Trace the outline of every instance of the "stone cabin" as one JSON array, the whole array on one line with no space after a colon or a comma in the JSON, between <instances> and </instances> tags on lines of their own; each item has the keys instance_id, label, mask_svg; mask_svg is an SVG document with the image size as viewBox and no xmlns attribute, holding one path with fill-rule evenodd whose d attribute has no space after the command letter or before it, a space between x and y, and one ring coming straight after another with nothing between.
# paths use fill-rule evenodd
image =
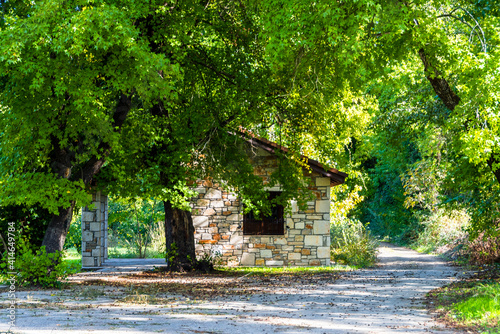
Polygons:
<instances>
[{"instance_id":1,"label":"stone cabin","mask_svg":"<svg viewBox=\"0 0 500 334\"><path fill-rule=\"evenodd\" d=\"M308 203L307 211L299 211L296 204L292 201L292 216L285 216L283 208L277 205L273 210L272 216L263 220L254 218L251 213L244 215L241 204L236 194L230 193L217 184L207 180L198 182L195 189L199 196L192 201L192 214L195 231L195 241L197 255L218 253L222 255L222 264L233 266L317 266L330 264L330 187L344 183L347 174L334 169L327 170L317 161L304 157L310 169L304 169L304 175L312 179L312 190L317 199ZM93 194L92 209L84 207L82 211L82 268L99 268L108 257L108 197L104 194L98 192ZM275 154L276 150L288 151L266 139L252 137L248 139L249 149L249 158L254 165L254 172L263 178L263 183L279 165ZM279 193L279 187L269 189L271 197Z\"/></svg>"},{"instance_id":2,"label":"stone cabin","mask_svg":"<svg viewBox=\"0 0 500 334\"><path fill-rule=\"evenodd\" d=\"M292 214L285 217L282 206L273 207L272 216L264 219L254 219L252 213L243 215L242 206L236 194L227 191L218 184L208 180L197 182L198 197L192 200L192 214L195 231L196 254L200 256L206 253L221 255L222 264L232 266L322 266L330 264L330 187L344 183L347 174L334 169L326 169L316 161L303 156L311 170L303 169L305 176L311 178L313 185L311 189L316 197L314 201L309 202L306 211L299 211L295 201L291 201ZM263 183L278 167L278 161L275 155L276 150L287 150L265 139L253 137L249 141L249 157L254 165L254 172L263 178ZM279 193L279 187L269 188L271 198Z\"/></svg>"}]
</instances>

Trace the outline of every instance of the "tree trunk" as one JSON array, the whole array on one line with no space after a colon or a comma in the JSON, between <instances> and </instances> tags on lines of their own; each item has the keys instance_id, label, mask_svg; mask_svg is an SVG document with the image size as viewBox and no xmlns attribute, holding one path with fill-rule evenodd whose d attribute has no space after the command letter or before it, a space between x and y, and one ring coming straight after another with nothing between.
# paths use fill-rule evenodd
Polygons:
<instances>
[{"instance_id":1,"label":"tree trunk","mask_svg":"<svg viewBox=\"0 0 500 334\"><path fill-rule=\"evenodd\" d=\"M47 229L42 243L46 248L47 253L54 253L57 251L62 251L72 218L73 210L75 206L75 202L71 202L71 206L67 208L59 207L59 215L53 215Z\"/></svg>"},{"instance_id":2,"label":"tree trunk","mask_svg":"<svg viewBox=\"0 0 500 334\"><path fill-rule=\"evenodd\" d=\"M101 142L99 146L100 157L93 156L84 164L82 168L74 172L75 154L70 149L61 147L59 139L53 136L52 143L54 148L50 155L52 171L60 178L75 180L74 175L79 175L75 178L82 180L85 185L89 185L94 177L101 169L105 161L111 150L110 143L105 142ZM58 215L53 215L49 224L47 227L43 241L41 246L46 246L47 253L53 253L56 251L62 251L72 218L73 210L75 206L75 202L71 202L69 207L58 207ZM113 117L113 128L119 132L132 106L131 97L121 94L118 100Z\"/></svg>"},{"instance_id":3,"label":"tree trunk","mask_svg":"<svg viewBox=\"0 0 500 334\"><path fill-rule=\"evenodd\" d=\"M442 78L441 75L434 65L431 63L427 55L423 49L420 49L418 52L423 64L426 77L431 84L435 92L449 110L453 111L460 101L459 97L451 88L446 80L447 79ZM487 161L488 166L489 166L498 182L500 183L500 162L495 155L495 153L491 153L491 155Z\"/></svg>"},{"instance_id":4,"label":"tree trunk","mask_svg":"<svg viewBox=\"0 0 500 334\"><path fill-rule=\"evenodd\" d=\"M165 231L167 258L168 266L170 270L188 270L192 269L192 263L195 259L194 226L190 212L179 209L173 208L171 203L167 201L164 201L165 215Z\"/></svg>"}]
</instances>

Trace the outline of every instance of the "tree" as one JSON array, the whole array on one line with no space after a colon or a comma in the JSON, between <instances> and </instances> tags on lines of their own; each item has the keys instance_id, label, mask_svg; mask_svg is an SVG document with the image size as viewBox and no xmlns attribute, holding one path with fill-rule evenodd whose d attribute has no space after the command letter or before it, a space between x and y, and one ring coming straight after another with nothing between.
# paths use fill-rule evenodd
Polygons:
<instances>
[{"instance_id":1,"label":"tree","mask_svg":"<svg viewBox=\"0 0 500 334\"><path fill-rule=\"evenodd\" d=\"M436 124L447 135L456 155L457 170L468 171L469 175L490 170L483 178L484 186L494 179L497 184L489 192L491 203L498 202L498 196L494 195L500 183L499 149L500 138L498 110L498 63L500 54L496 47L500 39L498 10L494 1L418 1L414 2L384 1L331 2L327 1L303 2L274 1L262 3L269 50L273 52L272 61L277 64L295 63L288 76L288 87L299 87L294 90L305 99L312 88L325 91L330 87L343 85L376 97L383 113L388 111L383 105L389 101L371 88L375 86L390 86L393 93L412 87L412 81L398 80L402 78L424 78L431 89L421 90L420 103L424 103L430 97L443 107L433 108L442 122ZM482 224L480 228L489 226L499 214L489 210L488 224ZM312 79L307 83L296 79L308 76Z\"/></svg>"},{"instance_id":2,"label":"tree","mask_svg":"<svg viewBox=\"0 0 500 334\"><path fill-rule=\"evenodd\" d=\"M113 2L96 2L84 7L74 2L54 1L31 3L20 1L2 2L3 19L0 34L0 70L2 74L0 82L1 127L0 168L1 205L20 203L31 205L37 204L50 210L52 216L45 233L43 243L49 253L62 250L74 207L77 203L89 203L88 193L95 175L99 172L118 137L125 120L133 114L138 113L154 99L172 100L172 85L179 77L178 67L170 64L166 57L150 52L134 22L142 16L144 8Z\"/></svg>"},{"instance_id":3,"label":"tree","mask_svg":"<svg viewBox=\"0 0 500 334\"><path fill-rule=\"evenodd\" d=\"M332 163L331 151L315 133L336 142L323 128L324 121L330 122L332 131L346 141L350 125L363 117L342 117L339 122L328 111L331 99L324 91L316 90L306 98L297 98L289 83L287 67L273 62L265 48L267 42L259 7L241 2L153 2L141 4L116 1L95 1L84 6L76 2L50 1L35 4L21 1L2 2L3 19L0 34L0 70L2 74L0 90L1 118L0 169L1 205L14 203L39 204L53 213L43 242L48 252L61 251L75 204L89 204L88 193L99 188L129 197L157 197L165 202L167 228L175 220L186 222L177 234L181 237L192 223L182 210L190 197L189 182L201 176L224 179L232 189L237 188L248 208L266 209L263 187L246 160L239 131L243 127L262 135L279 136L295 153L282 159L290 164L289 175L275 175L272 182L280 182L286 190L279 200L283 202L304 192L300 182L298 155L303 144L310 144L311 151L328 163ZM297 78L307 86L307 73ZM343 105L337 104L338 116L342 116ZM354 96L349 104L361 102Z\"/></svg>"}]
</instances>

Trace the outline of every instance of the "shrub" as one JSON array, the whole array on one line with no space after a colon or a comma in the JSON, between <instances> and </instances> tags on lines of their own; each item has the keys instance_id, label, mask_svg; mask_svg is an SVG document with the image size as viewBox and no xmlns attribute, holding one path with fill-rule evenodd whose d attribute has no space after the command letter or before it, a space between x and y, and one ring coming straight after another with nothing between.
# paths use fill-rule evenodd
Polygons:
<instances>
[{"instance_id":1,"label":"shrub","mask_svg":"<svg viewBox=\"0 0 500 334\"><path fill-rule=\"evenodd\" d=\"M17 249L15 262L14 266L17 273L17 283L22 286L26 286L30 285L44 287L59 287L60 283L59 279L63 279L76 271L59 258L62 256L60 252L52 253L47 253L44 245L39 249L34 251L24 239L19 239L17 243ZM3 271L13 271L11 270L6 270L8 262L4 261L1 265Z\"/></svg>"},{"instance_id":2,"label":"shrub","mask_svg":"<svg viewBox=\"0 0 500 334\"><path fill-rule=\"evenodd\" d=\"M470 224L470 218L465 210L454 210L450 212L440 209L421 220L423 228L412 246L416 247L419 251L429 252L446 253L450 256L455 257L455 254L460 247L457 247L467 236L466 230Z\"/></svg>"},{"instance_id":3,"label":"shrub","mask_svg":"<svg viewBox=\"0 0 500 334\"><path fill-rule=\"evenodd\" d=\"M466 241L465 250L471 264L490 264L495 262L500 263L500 235L489 235L483 232L474 239L467 242Z\"/></svg>"},{"instance_id":4,"label":"shrub","mask_svg":"<svg viewBox=\"0 0 500 334\"><path fill-rule=\"evenodd\" d=\"M377 255L378 241L373 238L363 224L359 220L350 218L343 217L335 220L331 224L331 259L336 262L342 264L351 265L359 267L369 267L374 265L377 261Z\"/></svg>"}]
</instances>

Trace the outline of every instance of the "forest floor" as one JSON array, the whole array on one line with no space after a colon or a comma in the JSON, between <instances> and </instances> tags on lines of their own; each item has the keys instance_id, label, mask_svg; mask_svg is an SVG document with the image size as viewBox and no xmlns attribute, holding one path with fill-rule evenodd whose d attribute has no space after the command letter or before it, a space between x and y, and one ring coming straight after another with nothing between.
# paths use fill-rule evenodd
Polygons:
<instances>
[{"instance_id":1,"label":"forest floor","mask_svg":"<svg viewBox=\"0 0 500 334\"><path fill-rule=\"evenodd\" d=\"M375 268L339 273L311 273L259 276L254 275L202 274L187 273L183 274L147 273L105 275L101 277L96 275L91 279L83 273L72 276L64 290L17 291L19 300L16 311L16 326L11 328L7 324L7 310L3 301L0 324L0 332L10 330L14 333L105 333L117 331L130 333L457 333L432 320L433 316L426 311L425 296L429 291L454 281L464 273L449 265L439 258L383 243L379 250L379 264ZM1 291L2 300L7 300L5 292Z\"/></svg>"}]
</instances>

